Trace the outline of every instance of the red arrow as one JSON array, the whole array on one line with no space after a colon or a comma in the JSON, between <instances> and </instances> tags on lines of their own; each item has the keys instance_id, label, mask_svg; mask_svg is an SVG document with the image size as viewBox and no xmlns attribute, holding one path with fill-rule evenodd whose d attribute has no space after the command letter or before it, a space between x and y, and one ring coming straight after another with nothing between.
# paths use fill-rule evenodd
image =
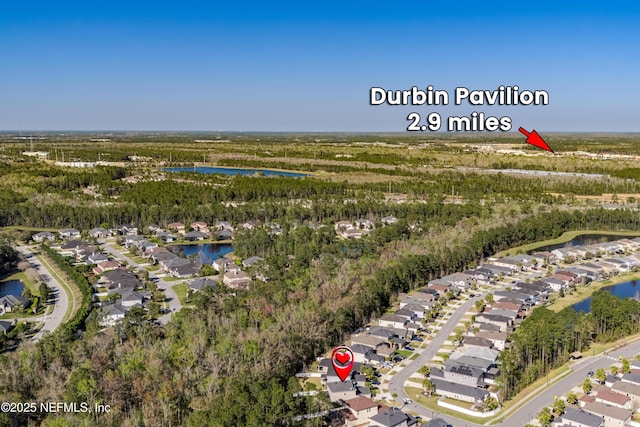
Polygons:
<instances>
[{"instance_id":1,"label":"red arrow","mask_svg":"<svg viewBox=\"0 0 640 427\"><path fill-rule=\"evenodd\" d=\"M549 146L535 130L532 130L532 132L527 132L524 128L520 127L519 131L527 137L526 142L539 148L543 149L552 153L555 153Z\"/></svg>"}]
</instances>

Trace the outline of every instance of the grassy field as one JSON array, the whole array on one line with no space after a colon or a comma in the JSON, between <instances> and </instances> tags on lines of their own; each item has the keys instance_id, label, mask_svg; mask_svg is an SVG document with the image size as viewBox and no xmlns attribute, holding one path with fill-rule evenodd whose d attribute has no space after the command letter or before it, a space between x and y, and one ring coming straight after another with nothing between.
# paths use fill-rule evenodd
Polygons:
<instances>
[{"instance_id":1,"label":"grassy field","mask_svg":"<svg viewBox=\"0 0 640 427\"><path fill-rule=\"evenodd\" d=\"M522 253L527 253L536 249L544 246L563 243L567 242L580 235L589 234L614 235L619 235L621 238L625 237L640 236L640 231L613 231L591 230L574 230L566 232L558 238L541 241L508 249L495 254L496 257L500 257Z\"/></svg>"},{"instance_id":2,"label":"grassy field","mask_svg":"<svg viewBox=\"0 0 640 427\"><path fill-rule=\"evenodd\" d=\"M181 283L171 287L173 288L173 289L176 293L182 305L185 305L189 303L186 300L187 289L187 284L185 283Z\"/></svg>"}]
</instances>

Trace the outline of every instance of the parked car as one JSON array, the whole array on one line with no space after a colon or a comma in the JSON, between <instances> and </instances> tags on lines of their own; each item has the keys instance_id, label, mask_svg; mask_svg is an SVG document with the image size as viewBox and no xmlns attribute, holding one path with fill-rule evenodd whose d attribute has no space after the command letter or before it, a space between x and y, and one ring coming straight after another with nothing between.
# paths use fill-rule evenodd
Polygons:
<instances>
[{"instance_id":1,"label":"parked car","mask_svg":"<svg viewBox=\"0 0 640 427\"><path fill-rule=\"evenodd\" d=\"M410 346L405 346L405 349L410 351L414 351L414 348Z\"/></svg>"}]
</instances>

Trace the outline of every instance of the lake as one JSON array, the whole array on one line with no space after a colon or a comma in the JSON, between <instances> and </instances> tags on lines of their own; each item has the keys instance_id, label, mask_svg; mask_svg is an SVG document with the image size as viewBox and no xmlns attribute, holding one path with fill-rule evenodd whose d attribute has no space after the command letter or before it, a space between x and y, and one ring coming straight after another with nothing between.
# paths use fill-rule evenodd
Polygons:
<instances>
[{"instance_id":1,"label":"lake","mask_svg":"<svg viewBox=\"0 0 640 427\"><path fill-rule=\"evenodd\" d=\"M566 242L539 247L531 252L544 251L552 251L556 249L587 245L618 240L625 238L633 239L635 236L627 236L611 234L581 234Z\"/></svg>"},{"instance_id":2,"label":"lake","mask_svg":"<svg viewBox=\"0 0 640 427\"><path fill-rule=\"evenodd\" d=\"M226 244L210 244L188 245L173 245L169 247L170 251L177 253L184 252L184 256L188 258L189 256L194 255L202 262L208 264L212 264L213 261L233 251L233 247L232 244L224 243Z\"/></svg>"},{"instance_id":3,"label":"lake","mask_svg":"<svg viewBox=\"0 0 640 427\"><path fill-rule=\"evenodd\" d=\"M615 285L607 286L600 289L606 291L614 295L619 296L622 298L631 298L635 296L637 292L640 292L640 281L632 280L633 281L623 282ZM571 307L576 311L583 311L586 313L590 312L591 297L588 298L577 303Z\"/></svg>"},{"instance_id":4,"label":"lake","mask_svg":"<svg viewBox=\"0 0 640 427\"><path fill-rule=\"evenodd\" d=\"M165 168L166 171L173 172L193 172L203 174L212 174L235 175L247 175L249 176L259 174L266 176L302 177L308 176L308 174L265 169L230 168L212 167L181 167Z\"/></svg>"},{"instance_id":5,"label":"lake","mask_svg":"<svg viewBox=\"0 0 640 427\"><path fill-rule=\"evenodd\" d=\"M0 283L0 297L8 295L21 296L24 288L24 284L19 280L11 280L4 282Z\"/></svg>"}]
</instances>

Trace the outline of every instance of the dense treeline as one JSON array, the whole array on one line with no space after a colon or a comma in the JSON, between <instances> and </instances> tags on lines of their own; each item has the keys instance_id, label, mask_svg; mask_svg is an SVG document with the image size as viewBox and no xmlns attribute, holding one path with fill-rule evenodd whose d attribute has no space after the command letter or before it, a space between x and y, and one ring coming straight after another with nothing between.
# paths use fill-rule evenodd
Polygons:
<instances>
[{"instance_id":1,"label":"dense treeline","mask_svg":"<svg viewBox=\"0 0 640 427\"><path fill-rule=\"evenodd\" d=\"M605 291L596 291L591 298L591 314L576 313L571 306L557 313L543 307L535 309L532 315L523 321L510 337L511 347L500 353L501 371L500 381L501 385L501 393L504 399L511 398L521 390L551 370L563 364L569 359L572 352L585 350L592 341L607 342L640 332L640 303L633 299L623 299Z\"/></svg>"},{"instance_id":2,"label":"dense treeline","mask_svg":"<svg viewBox=\"0 0 640 427\"><path fill-rule=\"evenodd\" d=\"M10 242L6 240L0 240L0 278L6 274L10 272L16 267L18 259L18 255L16 251L14 251L10 244Z\"/></svg>"}]
</instances>

